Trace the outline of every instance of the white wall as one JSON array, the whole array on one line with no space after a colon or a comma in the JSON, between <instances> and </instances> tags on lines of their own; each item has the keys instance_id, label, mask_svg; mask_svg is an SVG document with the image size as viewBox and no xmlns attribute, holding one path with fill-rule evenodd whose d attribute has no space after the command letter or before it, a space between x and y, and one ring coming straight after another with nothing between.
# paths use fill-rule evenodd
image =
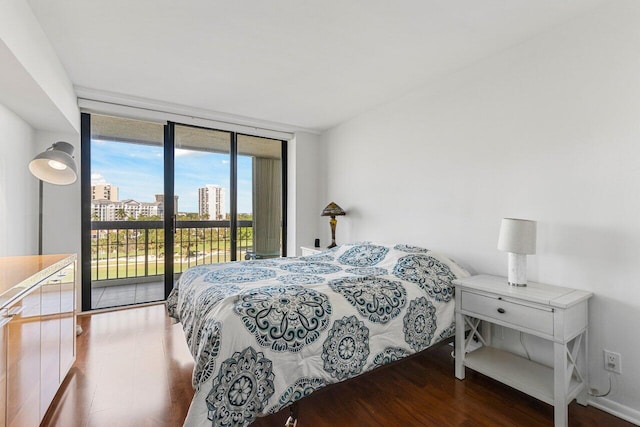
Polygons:
<instances>
[{"instance_id":1,"label":"white wall","mask_svg":"<svg viewBox=\"0 0 640 427\"><path fill-rule=\"evenodd\" d=\"M0 76L4 77L0 85L3 90L0 97L13 105L13 110L36 129L42 128L80 132L80 120L76 97L72 84L64 68L26 0L3 0L0 4L0 46L5 45L6 49L0 49L1 58L7 62L7 68L0 68ZM10 64L15 61L20 67Z\"/></svg>"},{"instance_id":2,"label":"white wall","mask_svg":"<svg viewBox=\"0 0 640 427\"><path fill-rule=\"evenodd\" d=\"M28 170L28 164L35 154L34 141L34 131L29 125L5 106L0 103L0 256L16 256L37 253L37 220L38 214L37 181Z\"/></svg>"},{"instance_id":3,"label":"white wall","mask_svg":"<svg viewBox=\"0 0 640 427\"><path fill-rule=\"evenodd\" d=\"M309 133L297 132L293 140L288 142L288 222L287 226L288 235L287 244L289 256L300 256L300 246L313 246L314 238L320 238L317 220L323 207L320 195L321 191L320 180L322 165L321 157L322 153L319 136Z\"/></svg>"},{"instance_id":4,"label":"white wall","mask_svg":"<svg viewBox=\"0 0 640 427\"><path fill-rule=\"evenodd\" d=\"M622 354L623 376L614 376L614 392L596 403L640 423L640 342L634 332L640 330L640 93L640 1L614 0L567 24L453 74L447 78L332 129L323 136L327 170L322 200L333 199L349 212L338 225L339 241L374 240L418 244L447 253L476 273L506 274L506 254L496 251L500 219L507 216L538 220L538 254L529 258L529 279L594 291L590 306L589 369L592 384L601 390L607 390L607 376L603 369L603 347Z\"/></svg>"}]
</instances>

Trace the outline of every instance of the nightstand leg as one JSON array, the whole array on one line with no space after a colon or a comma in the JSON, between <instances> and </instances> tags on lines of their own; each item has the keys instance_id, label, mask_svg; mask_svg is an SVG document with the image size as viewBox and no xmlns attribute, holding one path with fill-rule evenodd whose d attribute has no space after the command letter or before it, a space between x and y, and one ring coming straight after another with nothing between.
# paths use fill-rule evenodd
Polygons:
<instances>
[{"instance_id":1,"label":"nightstand leg","mask_svg":"<svg viewBox=\"0 0 640 427\"><path fill-rule=\"evenodd\" d=\"M554 427L568 427L568 413L567 390L568 381L567 374L567 348L566 344L558 343L554 343Z\"/></svg>"},{"instance_id":2,"label":"nightstand leg","mask_svg":"<svg viewBox=\"0 0 640 427\"><path fill-rule=\"evenodd\" d=\"M580 405L584 406L588 406L588 390L589 386L588 375L588 351L587 353L588 345L588 330L583 331L583 339L579 351L578 360L578 364L577 368L581 373L584 380L584 389L580 392L576 398L576 400Z\"/></svg>"},{"instance_id":3,"label":"nightstand leg","mask_svg":"<svg viewBox=\"0 0 640 427\"><path fill-rule=\"evenodd\" d=\"M455 376L462 381L465 377L464 359L465 355L465 327L464 316L461 314L456 312L455 317L456 326L455 343ZM458 295L456 295L456 299L459 299Z\"/></svg>"}]
</instances>

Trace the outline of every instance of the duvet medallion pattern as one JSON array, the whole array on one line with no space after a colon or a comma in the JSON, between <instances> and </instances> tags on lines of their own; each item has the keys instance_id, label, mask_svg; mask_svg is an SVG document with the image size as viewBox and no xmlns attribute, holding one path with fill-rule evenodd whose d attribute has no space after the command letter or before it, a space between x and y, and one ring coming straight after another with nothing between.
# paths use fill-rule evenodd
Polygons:
<instances>
[{"instance_id":1,"label":"duvet medallion pattern","mask_svg":"<svg viewBox=\"0 0 640 427\"><path fill-rule=\"evenodd\" d=\"M309 274L328 274L335 273L341 270L341 267L336 265L322 262L316 262L309 261L305 262L298 262L285 264L281 265L281 269L292 273Z\"/></svg>"},{"instance_id":2,"label":"duvet medallion pattern","mask_svg":"<svg viewBox=\"0 0 640 427\"><path fill-rule=\"evenodd\" d=\"M193 318L192 326L189 330L185 332L187 341L191 351L194 352L194 346L198 346L201 340L202 326L202 322L206 322L210 318L208 314L219 302L227 296L235 293L240 289L234 285L216 285L209 287L198 295L195 299L195 303L191 306L187 306L183 309L187 314L189 318ZM195 338L193 335L195 332Z\"/></svg>"},{"instance_id":3,"label":"duvet medallion pattern","mask_svg":"<svg viewBox=\"0 0 640 427\"><path fill-rule=\"evenodd\" d=\"M456 277L448 265L430 255L408 255L400 258L393 271L394 275L404 280L418 284L431 297L438 301L442 301L446 302L452 300L454 288L451 283Z\"/></svg>"},{"instance_id":4,"label":"duvet medallion pattern","mask_svg":"<svg viewBox=\"0 0 640 427\"><path fill-rule=\"evenodd\" d=\"M353 268L349 268L345 269L345 272L358 275L365 276L378 276L387 274L387 270L377 267L357 267Z\"/></svg>"},{"instance_id":5,"label":"duvet medallion pattern","mask_svg":"<svg viewBox=\"0 0 640 427\"><path fill-rule=\"evenodd\" d=\"M387 364L401 359L412 353L402 348L398 347L389 347L382 352L378 354L374 357L373 363L374 367L379 367Z\"/></svg>"},{"instance_id":6,"label":"duvet medallion pattern","mask_svg":"<svg viewBox=\"0 0 640 427\"><path fill-rule=\"evenodd\" d=\"M411 302L404 318L404 323L405 341L417 352L427 348L431 343L434 333L437 328L436 310L434 305L423 296Z\"/></svg>"},{"instance_id":7,"label":"duvet medallion pattern","mask_svg":"<svg viewBox=\"0 0 640 427\"><path fill-rule=\"evenodd\" d=\"M221 323L212 319L207 319L204 327L197 335L199 339L198 346L194 352L201 355L195 364L192 379L193 389L197 389L201 383L205 382L213 375L215 368L215 361L220 349L220 341Z\"/></svg>"},{"instance_id":8,"label":"duvet medallion pattern","mask_svg":"<svg viewBox=\"0 0 640 427\"><path fill-rule=\"evenodd\" d=\"M284 284L290 285L292 284L303 285L307 285L312 284L321 283L325 280L321 277L307 274L293 274L289 275L285 275L281 276L276 279Z\"/></svg>"},{"instance_id":9,"label":"duvet medallion pattern","mask_svg":"<svg viewBox=\"0 0 640 427\"><path fill-rule=\"evenodd\" d=\"M379 277L367 276L365 277L359 277L339 279L329 282L329 285L333 291L344 296L346 300L354 306L362 316L375 323L386 323L400 314L402 308L406 303L406 290L399 281L392 281Z\"/></svg>"},{"instance_id":10,"label":"duvet medallion pattern","mask_svg":"<svg viewBox=\"0 0 640 427\"><path fill-rule=\"evenodd\" d=\"M314 290L297 285L288 286L269 286L258 288L239 295L234 307L235 312L242 317L242 321L247 330L254 335L259 344L278 352L285 351L297 352L301 350L304 346L314 342L328 325L332 309L327 296Z\"/></svg>"},{"instance_id":11,"label":"duvet medallion pattern","mask_svg":"<svg viewBox=\"0 0 640 427\"><path fill-rule=\"evenodd\" d=\"M272 361L265 358L263 353L255 351L251 346L240 352L234 353L232 357L222 363L218 376L214 379L212 388L206 399L208 410L208 419L213 421L213 425L222 427L242 425L246 425L255 419L257 413L263 410L268 400L274 392Z\"/></svg>"},{"instance_id":12,"label":"duvet medallion pattern","mask_svg":"<svg viewBox=\"0 0 640 427\"><path fill-rule=\"evenodd\" d=\"M325 386L326 382L320 378L301 378L292 385L286 388L282 395L278 400L277 404L267 411L267 413L272 414L276 412L281 408L287 406L312 393L312 392Z\"/></svg>"},{"instance_id":13,"label":"duvet medallion pattern","mask_svg":"<svg viewBox=\"0 0 640 427\"><path fill-rule=\"evenodd\" d=\"M336 320L323 345L322 358L324 362L324 369L334 377L341 380L355 376L361 372L364 365L369 354L369 331L363 322L357 320L356 316L350 316L340 320Z\"/></svg>"},{"instance_id":14,"label":"duvet medallion pattern","mask_svg":"<svg viewBox=\"0 0 640 427\"><path fill-rule=\"evenodd\" d=\"M382 246L370 244L364 244L358 245L352 247L346 251L339 258L340 263L356 267L365 267L372 266L380 262L388 252L389 248Z\"/></svg>"},{"instance_id":15,"label":"duvet medallion pattern","mask_svg":"<svg viewBox=\"0 0 640 427\"><path fill-rule=\"evenodd\" d=\"M247 426L257 417L276 412L324 386L350 378L423 350L451 334L454 312L452 280L457 277L465 277L469 274L454 262L432 251L408 245L386 245L365 242L339 246L319 254L300 258L282 258L197 266L183 273L167 300L168 313L182 324L189 349L195 360L193 379L195 394L184 426Z\"/></svg>"},{"instance_id":16,"label":"duvet medallion pattern","mask_svg":"<svg viewBox=\"0 0 640 427\"><path fill-rule=\"evenodd\" d=\"M275 277L276 275L274 271L266 268L240 266L238 267L231 267L209 272L204 277L204 281L210 283L244 283L268 279Z\"/></svg>"},{"instance_id":17,"label":"duvet medallion pattern","mask_svg":"<svg viewBox=\"0 0 640 427\"><path fill-rule=\"evenodd\" d=\"M430 251L427 249L415 246L403 244L399 244L394 246L394 249L405 252L412 253L426 253Z\"/></svg>"}]
</instances>

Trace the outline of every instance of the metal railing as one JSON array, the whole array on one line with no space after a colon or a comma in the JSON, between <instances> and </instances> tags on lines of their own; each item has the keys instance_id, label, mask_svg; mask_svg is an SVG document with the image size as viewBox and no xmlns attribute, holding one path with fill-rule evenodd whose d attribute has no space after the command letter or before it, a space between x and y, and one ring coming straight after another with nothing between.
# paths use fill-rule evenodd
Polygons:
<instances>
[{"instance_id":1,"label":"metal railing","mask_svg":"<svg viewBox=\"0 0 640 427\"><path fill-rule=\"evenodd\" d=\"M97 281L134 278L136 279L164 275L165 245L163 221L92 221L91 226L91 281ZM174 237L174 273L179 273L194 265L217 263L231 261L230 221L177 221ZM253 251L253 221L241 220L238 224L236 243L236 260L243 260L246 253Z\"/></svg>"}]
</instances>

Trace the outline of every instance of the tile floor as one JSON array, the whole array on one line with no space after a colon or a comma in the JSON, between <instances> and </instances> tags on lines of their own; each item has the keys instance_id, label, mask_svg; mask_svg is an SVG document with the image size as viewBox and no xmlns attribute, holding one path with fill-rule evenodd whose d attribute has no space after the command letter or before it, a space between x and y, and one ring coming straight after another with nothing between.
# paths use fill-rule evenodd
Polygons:
<instances>
[{"instance_id":1,"label":"tile floor","mask_svg":"<svg viewBox=\"0 0 640 427\"><path fill-rule=\"evenodd\" d=\"M164 299L164 282L151 282L147 283L120 285L101 287L96 287L92 289L92 309L97 309L115 307L150 302L159 301Z\"/></svg>"}]
</instances>

